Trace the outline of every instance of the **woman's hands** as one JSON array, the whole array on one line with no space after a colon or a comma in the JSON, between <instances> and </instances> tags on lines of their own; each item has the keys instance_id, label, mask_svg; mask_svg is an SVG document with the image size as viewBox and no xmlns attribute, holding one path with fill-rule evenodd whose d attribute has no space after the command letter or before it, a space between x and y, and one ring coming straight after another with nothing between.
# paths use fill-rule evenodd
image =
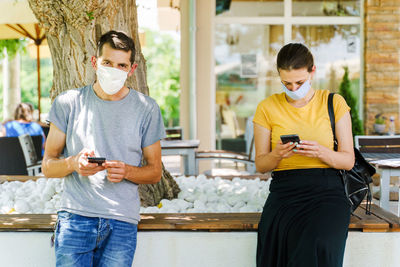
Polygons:
<instances>
[{"instance_id":1,"label":"woman's hands","mask_svg":"<svg viewBox=\"0 0 400 267\"><path fill-rule=\"evenodd\" d=\"M324 146L320 145L317 141L312 141L302 140L293 150L294 153L308 157L317 158L322 158L325 151L329 149Z\"/></svg>"},{"instance_id":2,"label":"woman's hands","mask_svg":"<svg viewBox=\"0 0 400 267\"><path fill-rule=\"evenodd\" d=\"M275 147L271 152L276 158L280 160L284 158L288 158L292 156L295 152L294 149L298 144L296 141L295 143L291 142L284 144L283 145L282 141L279 141Z\"/></svg>"},{"instance_id":3,"label":"woman's hands","mask_svg":"<svg viewBox=\"0 0 400 267\"><path fill-rule=\"evenodd\" d=\"M316 141L312 141L302 140L298 145L297 141L296 143L291 142L284 144L280 141L278 142L276 146L272 152L278 159L288 158L294 155L295 154L302 155L307 157L316 158L322 158L322 156L327 149L327 148L321 145L317 142Z\"/></svg>"}]
</instances>

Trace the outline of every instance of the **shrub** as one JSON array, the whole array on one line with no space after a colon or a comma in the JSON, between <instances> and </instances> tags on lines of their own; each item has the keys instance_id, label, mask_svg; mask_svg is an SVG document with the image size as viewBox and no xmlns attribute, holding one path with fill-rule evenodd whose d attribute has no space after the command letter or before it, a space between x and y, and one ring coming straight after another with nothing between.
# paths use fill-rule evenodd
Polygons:
<instances>
[{"instance_id":1,"label":"shrub","mask_svg":"<svg viewBox=\"0 0 400 267\"><path fill-rule=\"evenodd\" d=\"M353 136L358 135L363 135L364 133L363 124L359 117L358 116L358 109L357 100L353 95L351 89L351 84L349 78L349 71L347 66L345 66L344 69L345 72L339 89L339 94L343 96L351 110L350 112L352 124L352 128Z\"/></svg>"}]
</instances>

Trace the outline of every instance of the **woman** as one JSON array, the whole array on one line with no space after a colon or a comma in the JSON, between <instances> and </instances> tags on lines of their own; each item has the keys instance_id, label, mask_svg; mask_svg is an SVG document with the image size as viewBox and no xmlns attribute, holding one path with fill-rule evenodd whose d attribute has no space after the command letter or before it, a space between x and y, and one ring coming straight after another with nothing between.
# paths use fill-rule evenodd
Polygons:
<instances>
[{"instance_id":1,"label":"woman","mask_svg":"<svg viewBox=\"0 0 400 267\"><path fill-rule=\"evenodd\" d=\"M291 43L281 49L277 57L277 67L284 93L273 95L259 103L254 119L254 127L256 154L255 162L258 172L273 171L269 195L264 207L258 229L257 266L318 266L329 267L342 265L350 215L350 208L338 170L342 169L349 170L354 166L354 156L351 126L350 109L343 98L336 94L333 101L335 115L336 135L338 142L338 151L333 151L333 138L327 106L329 90L315 90L310 86L316 69L311 52L303 44ZM301 141L282 144L280 135L298 134Z\"/></svg>"},{"instance_id":2,"label":"woman","mask_svg":"<svg viewBox=\"0 0 400 267\"><path fill-rule=\"evenodd\" d=\"M28 103L19 103L15 111L14 118L16 120L6 122L3 128L3 135L9 137L16 137L24 134L28 134L32 136L41 135L42 137L42 157L44 152L45 136L44 132L41 126L37 123L32 121L33 119L33 106Z\"/></svg>"}]
</instances>

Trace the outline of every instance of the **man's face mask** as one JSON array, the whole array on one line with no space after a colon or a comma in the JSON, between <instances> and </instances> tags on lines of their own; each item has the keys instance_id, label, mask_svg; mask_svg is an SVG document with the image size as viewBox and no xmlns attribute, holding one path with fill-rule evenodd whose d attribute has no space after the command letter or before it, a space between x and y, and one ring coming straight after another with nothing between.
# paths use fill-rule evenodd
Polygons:
<instances>
[{"instance_id":1,"label":"man's face mask","mask_svg":"<svg viewBox=\"0 0 400 267\"><path fill-rule=\"evenodd\" d=\"M310 80L306 80L296 91L290 91L290 90L286 88L286 87L282 82L282 87L287 96L294 100L298 100L304 98L307 94L309 91L311 87Z\"/></svg>"},{"instance_id":2,"label":"man's face mask","mask_svg":"<svg viewBox=\"0 0 400 267\"><path fill-rule=\"evenodd\" d=\"M98 81L99 81L101 87L104 92L109 95L113 95L117 93L124 85L125 82L127 78L128 72L126 72L122 70L116 68L103 66L100 64L98 64L96 72Z\"/></svg>"}]
</instances>

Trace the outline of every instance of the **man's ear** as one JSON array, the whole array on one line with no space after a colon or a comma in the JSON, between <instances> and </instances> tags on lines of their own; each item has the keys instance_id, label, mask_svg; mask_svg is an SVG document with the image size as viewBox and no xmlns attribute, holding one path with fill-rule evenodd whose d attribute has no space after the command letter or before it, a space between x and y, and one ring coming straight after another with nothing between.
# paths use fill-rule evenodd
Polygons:
<instances>
[{"instance_id":1,"label":"man's ear","mask_svg":"<svg viewBox=\"0 0 400 267\"><path fill-rule=\"evenodd\" d=\"M97 60L96 56L92 56L91 58L91 62L92 66L96 71L97 69Z\"/></svg>"},{"instance_id":2,"label":"man's ear","mask_svg":"<svg viewBox=\"0 0 400 267\"><path fill-rule=\"evenodd\" d=\"M132 75L137 67L139 65L137 64L132 64L132 67L128 74L128 77Z\"/></svg>"}]
</instances>

